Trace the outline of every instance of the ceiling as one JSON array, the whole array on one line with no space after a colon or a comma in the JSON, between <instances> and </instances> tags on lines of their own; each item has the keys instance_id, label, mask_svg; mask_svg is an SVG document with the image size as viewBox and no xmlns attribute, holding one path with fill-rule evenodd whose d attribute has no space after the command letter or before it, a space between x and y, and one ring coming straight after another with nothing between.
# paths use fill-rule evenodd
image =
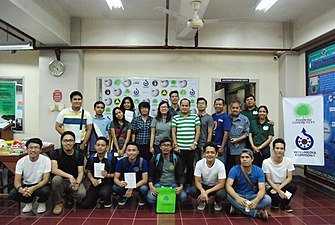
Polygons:
<instances>
[{"instance_id":1,"label":"ceiling","mask_svg":"<svg viewBox=\"0 0 335 225\"><path fill-rule=\"evenodd\" d=\"M200 10L204 10L204 19L222 18L247 17L249 21L264 22L292 22L299 17L312 11L313 10L335 8L335 0L280 0L269 10L265 13L254 10L259 0L202 0L203 3ZM76 17L88 19L110 19L125 20L134 19L157 20L164 19L164 14L154 10L154 7L159 6L166 6L166 0L121 0L124 6L124 10L120 9L114 9L110 11L105 0L56 0L71 17ZM191 16L193 12L191 6L191 0L170 0L170 9L178 12L187 16ZM183 10L189 7L189 11Z\"/></svg>"},{"instance_id":2,"label":"ceiling","mask_svg":"<svg viewBox=\"0 0 335 225\"><path fill-rule=\"evenodd\" d=\"M0 16L1 19L5 17L6 9L4 9L9 2L17 6L13 12L8 10L7 17L12 17L10 23L14 26L30 35L38 41L42 43L47 39L49 45L56 45L60 43L57 32L50 36L45 36L44 41L39 39L37 33L42 36L50 31L46 25L41 29L23 18L26 23L21 23L19 18L27 11L19 11L19 14L15 14L17 8L30 6L30 17L33 22L36 17L36 12L43 12L39 18L51 18L60 11L49 11L60 7L67 17L74 18L100 20L165 20L165 13L154 9L156 6L166 7L166 2L169 2L169 8L174 11L187 17L191 18L194 12L191 5L191 0L122 0L124 10L120 9L116 9L110 10L105 0L27 0L23 2L20 0L0 0L1 5L5 5ZM327 12L335 8L335 0L280 0L270 9L266 13L254 10L259 0L201 0L201 5L198 13L201 19L236 18L249 22L266 23L282 23L287 22L294 23L298 20L315 17ZM178 18L170 16L169 22L175 24L177 29L176 38L193 39L196 31L187 27L185 19ZM5 35L1 35L1 31L9 28L1 24L0 38ZM34 11L35 8L43 8L44 10ZM58 31L63 31L60 26ZM58 17L62 18L61 13ZM229 19L225 21L232 22ZM44 14L45 12L51 15Z\"/></svg>"}]
</instances>

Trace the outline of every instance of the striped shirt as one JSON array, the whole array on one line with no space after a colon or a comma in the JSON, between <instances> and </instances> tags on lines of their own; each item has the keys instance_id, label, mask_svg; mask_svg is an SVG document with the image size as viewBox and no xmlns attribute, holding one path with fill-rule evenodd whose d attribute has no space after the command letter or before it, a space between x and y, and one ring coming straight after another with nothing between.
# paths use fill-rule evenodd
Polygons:
<instances>
[{"instance_id":1,"label":"striped shirt","mask_svg":"<svg viewBox=\"0 0 335 225\"><path fill-rule=\"evenodd\" d=\"M84 111L84 115L82 123L82 130L80 130L80 124L82 111L82 107L78 112L76 112L70 107L62 110L58 115L56 121L57 122L63 125L63 130L66 131L71 131L75 134L76 138L76 143L80 143L84 138L86 133L86 126L92 124L92 118L89 112L85 110Z\"/></svg>"},{"instance_id":2,"label":"striped shirt","mask_svg":"<svg viewBox=\"0 0 335 225\"><path fill-rule=\"evenodd\" d=\"M179 115L175 115L173 118L171 125L172 128L176 128L176 135L177 143L180 149L183 150L189 150L191 146L194 142L195 140L196 126L200 126L200 121L198 115L190 113L187 117L185 117L181 114Z\"/></svg>"}]
</instances>

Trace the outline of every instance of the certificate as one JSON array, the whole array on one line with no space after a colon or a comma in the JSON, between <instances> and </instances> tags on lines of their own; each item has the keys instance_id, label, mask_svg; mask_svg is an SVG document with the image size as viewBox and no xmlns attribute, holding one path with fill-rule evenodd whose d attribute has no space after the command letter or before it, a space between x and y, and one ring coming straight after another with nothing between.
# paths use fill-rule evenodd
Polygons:
<instances>
[{"instance_id":1,"label":"certificate","mask_svg":"<svg viewBox=\"0 0 335 225\"><path fill-rule=\"evenodd\" d=\"M134 172L130 173L126 173L124 174L125 182L128 184L124 187L127 188L136 188L136 173L132 173Z\"/></svg>"},{"instance_id":2,"label":"certificate","mask_svg":"<svg viewBox=\"0 0 335 225\"><path fill-rule=\"evenodd\" d=\"M97 178L104 178L102 175L102 171L103 171L105 167L105 163L94 163L94 177Z\"/></svg>"}]
</instances>

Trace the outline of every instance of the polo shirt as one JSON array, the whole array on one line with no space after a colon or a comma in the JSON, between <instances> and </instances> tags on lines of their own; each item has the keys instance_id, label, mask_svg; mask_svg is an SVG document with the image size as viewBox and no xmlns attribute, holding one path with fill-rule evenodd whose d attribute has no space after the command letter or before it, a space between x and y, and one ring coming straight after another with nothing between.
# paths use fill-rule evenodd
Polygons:
<instances>
[{"instance_id":1,"label":"polo shirt","mask_svg":"<svg viewBox=\"0 0 335 225\"><path fill-rule=\"evenodd\" d=\"M274 136L274 132L273 125L269 123L269 121L270 120L266 119L265 123L261 124L260 125L259 120L255 120L251 121L250 128L250 133L252 133L252 135L253 141L255 146L259 146L263 143L268 139L268 136Z\"/></svg>"},{"instance_id":2,"label":"polo shirt","mask_svg":"<svg viewBox=\"0 0 335 225\"><path fill-rule=\"evenodd\" d=\"M63 130L66 131L71 131L75 134L76 138L75 137L76 143L82 143L80 142L84 139L86 132L86 126L91 124L93 123L92 118L89 112L81 108L80 109L80 110L76 112L70 107L63 109L58 115L55 121L63 125ZM80 126L82 110L84 110L84 114L82 124L82 130L80 130Z\"/></svg>"},{"instance_id":3,"label":"polo shirt","mask_svg":"<svg viewBox=\"0 0 335 225\"><path fill-rule=\"evenodd\" d=\"M184 116L180 114L174 116L171 125L172 128L176 128L176 135L177 143L180 149L183 150L189 150L191 146L194 142L195 140L196 126L201 126L200 121L198 115L190 113L189 113L187 117L184 117Z\"/></svg>"},{"instance_id":4,"label":"polo shirt","mask_svg":"<svg viewBox=\"0 0 335 225\"><path fill-rule=\"evenodd\" d=\"M242 114L248 118L250 122L253 120L257 120L258 118L258 108L256 105L255 108L251 110L246 109L241 112Z\"/></svg>"}]
</instances>

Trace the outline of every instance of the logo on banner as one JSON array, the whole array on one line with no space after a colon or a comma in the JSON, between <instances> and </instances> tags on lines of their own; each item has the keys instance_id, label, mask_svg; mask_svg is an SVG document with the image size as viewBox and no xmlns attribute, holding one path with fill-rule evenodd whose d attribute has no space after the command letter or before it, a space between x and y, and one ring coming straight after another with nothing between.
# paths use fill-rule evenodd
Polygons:
<instances>
[{"instance_id":1,"label":"logo on banner","mask_svg":"<svg viewBox=\"0 0 335 225\"><path fill-rule=\"evenodd\" d=\"M302 135L298 135L295 140L295 143L298 148L302 150L308 150L312 148L314 144L314 140L312 136L306 132L305 128L303 128L301 134L302 132Z\"/></svg>"},{"instance_id":2,"label":"logo on banner","mask_svg":"<svg viewBox=\"0 0 335 225\"><path fill-rule=\"evenodd\" d=\"M134 96L138 96L140 93L140 92L136 87L133 92Z\"/></svg>"},{"instance_id":3,"label":"logo on banner","mask_svg":"<svg viewBox=\"0 0 335 225\"><path fill-rule=\"evenodd\" d=\"M119 105L121 101L119 100L121 99L118 98L114 99L114 103L115 105Z\"/></svg>"},{"instance_id":4,"label":"logo on banner","mask_svg":"<svg viewBox=\"0 0 335 225\"><path fill-rule=\"evenodd\" d=\"M163 96L167 96L168 92L166 89L162 89L164 90L161 90L161 95Z\"/></svg>"},{"instance_id":5,"label":"logo on banner","mask_svg":"<svg viewBox=\"0 0 335 225\"><path fill-rule=\"evenodd\" d=\"M195 90L193 89L191 89L189 93L192 97L193 96L195 95Z\"/></svg>"}]
</instances>

